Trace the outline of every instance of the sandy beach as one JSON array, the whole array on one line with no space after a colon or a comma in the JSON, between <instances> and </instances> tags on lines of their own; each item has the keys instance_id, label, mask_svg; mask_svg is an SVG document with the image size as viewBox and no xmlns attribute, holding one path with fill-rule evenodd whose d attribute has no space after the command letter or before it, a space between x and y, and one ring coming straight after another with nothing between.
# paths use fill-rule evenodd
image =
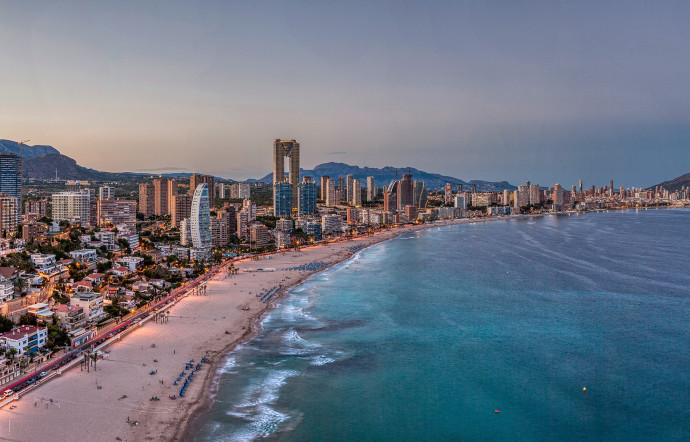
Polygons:
<instances>
[{"instance_id":1,"label":"sandy beach","mask_svg":"<svg viewBox=\"0 0 690 442\"><path fill-rule=\"evenodd\" d=\"M239 273L233 276L221 273L208 282L206 295L188 295L171 308L168 323L156 323L151 321L108 348L110 353L88 372L76 367L45 384L13 403L14 409L7 406L0 410L0 439L23 441L60 440L89 440L162 441L186 439L187 423L210 402L212 383L228 352L238 344L251 338L258 330L261 317L277 300L278 296L263 304L256 295L281 284L286 289L300 283L316 271L279 270L316 262L337 263L351 256L353 247L361 248L390 239L403 233L430 227L470 222L474 220L459 221L386 230L367 237L273 254L269 258L241 260L236 263ZM172 385L184 371L183 380L192 372L184 367L193 359L195 366L204 356L210 360L194 376L183 398L170 399L170 395L178 395L181 387ZM248 271L266 267L277 271ZM160 400L150 401L157 396Z\"/></svg>"}]
</instances>

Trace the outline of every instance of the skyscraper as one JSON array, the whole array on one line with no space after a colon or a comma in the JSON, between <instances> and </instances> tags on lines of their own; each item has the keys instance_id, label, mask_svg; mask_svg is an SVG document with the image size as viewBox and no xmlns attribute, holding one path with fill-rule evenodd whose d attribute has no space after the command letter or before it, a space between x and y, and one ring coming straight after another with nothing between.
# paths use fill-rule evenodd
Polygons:
<instances>
[{"instance_id":1,"label":"skyscraper","mask_svg":"<svg viewBox=\"0 0 690 442\"><path fill-rule=\"evenodd\" d=\"M447 183L444 188L444 203L447 204L451 203L452 201L453 196L452 192L453 188L451 183Z\"/></svg>"},{"instance_id":2,"label":"skyscraper","mask_svg":"<svg viewBox=\"0 0 690 442\"><path fill-rule=\"evenodd\" d=\"M65 220L69 222L79 222L84 226L89 225L91 221L90 214L90 194L77 192L61 192L52 195L52 218L57 221Z\"/></svg>"},{"instance_id":3,"label":"skyscraper","mask_svg":"<svg viewBox=\"0 0 690 442\"><path fill-rule=\"evenodd\" d=\"M167 180L163 179L153 179L154 191L154 211L155 215L160 216L168 214L168 193Z\"/></svg>"},{"instance_id":4,"label":"skyscraper","mask_svg":"<svg viewBox=\"0 0 690 442\"><path fill-rule=\"evenodd\" d=\"M579 193L582 194L583 194L583 186L582 179L579 179L579 184L578 189L579 187Z\"/></svg>"},{"instance_id":5,"label":"skyscraper","mask_svg":"<svg viewBox=\"0 0 690 442\"><path fill-rule=\"evenodd\" d=\"M346 191L345 178L341 177L338 177L338 184L337 189L339 193L340 196L336 198L338 202L339 203L347 199L346 196Z\"/></svg>"},{"instance_id":6,"label":"skyscraper","mask_svg":"<svg viewBox=\"0 0 690 442\"><path fill-rule=\"evenodd\" d=\"M291 200L293 208L297 209L298 199L298 188L300 181L299 175L300 165L300 145L294 140L285 140L275 139L273 146L273 173L274 195L275 202L275 184L287 181L291 186L292 195ZM287 180L285 178L285 158L288 158L289 164L289 168Z\"/></svg>"},{"instance_id":7,"label":"skyscraper","mask_svg":"<svg viewBox=\"0 0 690 442\"><path fill-rule=\"evenodd\" d=\"M190 177L190 185L189 194L193 195L197 187L201 184L207 184L208 189L209 207L212 208L214 207L215 199L215 180L213 176L192 174Z\"/></svg>"},{"instance_id":8,"label":"skyscraper","mask_svg":"<svg viewBox=\"0 0 690 442\"><path fill-rule=\"evenodd\" d=\"M171 198L171 224L175 227L179 227L182 220L191 217L191 208L193 196L186 194L179 194Z\"/></svg>"},{"instance_id":9,"label":"skyscraper","mask_svg":"<svg viewBox=\"0 0 690 442\"><path fill-rule=\"evenodd\" d=\"M397 200L397 208L399 212L404 212L405 206L414 204L413 182L411 174L404 174L402 178L398 183Z\"/></svg>"},{"instance_id":10,"label":"skyscraper","mask_svg":"<svg viewBox=\"0 0 690 442\"><path fill-rule=\"evenodd\" d=\"M315 183L314 183L309 180L305 180L299 187L298 216L309 216L317 213L317 206L316 202L317 191Z\"/></svg>"},{"instance_id":11,"label":"skyscraper","mask_svg":"<svg viewBox=\"0 0 690 442\"><path fill-rule=\"evenodd\" d=\"M613 197L614 193L613 182L613 180L610 180L609 187L609 197Z\"/></svg>"},{"instance_id":12,"label":"skyscraper","mask_svg":"<svg viewBox=\"0 0 690 442\"><path fill-rule=\"evenodd\" d=\"M292 215L292 206L293 208L292 199L292 184L285 182L279 182L274 184L273 194L274 196L273 203L274 201L274 216L281 217L288 217Z\"/></svg>"},{"instance_id":13,"label":"skyscraper","mask_svg":"<svg viewBox=\"0 0 690 442\"><path fill-rule=\"evenodd\" d=\"M353 204L353 187L354 179L353 175L349 174L346 177L346 182L347 194L346 199L348 203Z\"/></svg>"},{"instance_id":14,"label":"skyscraper","mask_svg":"<svg viewBox=\"0 0 690 442\"><path fill-rule=\"evenodd\" d=\"M320 193L321 191L320 199L322 200L326 200L326 196L327 182L330 176L324 175L322 176L321 177L321 186Z\"/></svg>"},{"instance_id":15,"label":"skyscraper","mask_svg":"<svg viewBox=\"0 0 690 442\"><path fill-rule=\"evenodd\" d=\"M351 186L348 185L348 190L351 193L351 203L353 206L358 207L362 205L361 196L361 181L358 179L354 179ZM349 177L353 177L350 174ZM351 192L350 191L350 187L351 187Z\"/></svg>"},{"instance_id":16,"label":"skyscraper","mask_svg":"<svg viewBox=\"0 0 690 442\"><path fill-rule=\"evenodd\" d=\"M326 181L325 202L326 206L334 206L339 202L335 201L336 197L335 184L334 180L329 178Z\"/></svg>"},{"instance_id":17,"label":"skyscraper","mask_svg":"<svg viewBox=\"0 0 690 442\"><path fill-rule=\"evenodd\" d=\"M21 209L22 205L21 184L21 160L16 154L9 152L2 152L0 155L0 193L5 194L10 197L16 198L17 209L17 219L15 224L21 223Z\"/></svg>"},{"instance_id":18,"label":"skyscraper","mask_svg":"<svg viewBox=\"0 0 690 442\"><path fill-rule=\"evenodd\" d=\"M99 199L101 200L114 198L114 188L112 187L106 186L103 186L99 187Z\"/></svg>"},{"instance_id":19,"label":"skyscraper","mask_svg":"<svg viewBox=\"0 0 690 442\"><path fill-rule=\"evenodd\" d=\"M147 218L155 214L155 191L153 183L141 183L139 186L139 212L143 214Z\"/></svg>"},{"instance_id":20,"label":"skyscraper","mask_svg":"<svg viewBox=\"0 0 690 442\"><path fill-rule=\"evenodd\" d=\"M373 176L369 176L368 178L367 176L367 201L371 202L375 199L377 192L378 194L376 187Z\"/></svg>"},{"instance_id":21,"label":"skyscraper","mask_svg":"<svg viewBox=\"0 0 690 442\"><path fill-rule=\"evenodd\" d=\"M16 198L0 193L0 234L4 238L17 233L17 228L18 224L17 219L17 213L19 212Z\"/></svg>"},{"instance_id":22,"label":"skyscraper","mask_svg":"<svg viewBox=\"0 0 690 442\"><path fill-rule=\"evenodd\" d=\"M413 185L413 189L414 197L413 205L421 209L426 208L427 202L427 192L424 181L419 180L419 181L415 180Z\"/></svg>"},{"instance_id":23,"label":"skyscraper","mask_svg":"<svg viewBox=\"0 0 690 442\"><path fill-rule=\"evenodd\" d=\"M166 210L168 214L172 214L173 205L175 196L177 196L178 192L178 182L174 179L170 179L167 183L167 200L168 206Z\"/></svg>"},{"instance_id":24,"label":"skyscraper","mask_svg":"<svg viewBox=\"0 0 690 442\"><path fill-rule=\"evenodd\" d=\"M196 248L210 247L212 242L210 226L210 212L208 186L207 182L198 185L194 192L192 202L190 221L191 238L193 246Z\"/></svg>"}]
</instances>

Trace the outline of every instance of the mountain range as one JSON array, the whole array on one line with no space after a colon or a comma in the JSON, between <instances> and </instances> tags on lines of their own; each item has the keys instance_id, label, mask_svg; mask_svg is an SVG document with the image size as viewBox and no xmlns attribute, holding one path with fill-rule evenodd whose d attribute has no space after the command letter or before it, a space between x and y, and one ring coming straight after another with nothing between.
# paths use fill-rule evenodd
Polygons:
<instances>
[{"instance_id":1,"label":"mountain range","mask_svg":"<svg viewBox=\"0 0 690 442\"><path fill-rule=\"evenodd\" d=\"M336 162L329 162L318 165L311 170L300 169L300 176L310 176L316 179L319 185L321 176L328 176L335 179L351 174L356 179L361 179L363 188L366 184L367 177L373 176L375 185L379 187L390 184L394 180L409 172L412 174L414 180L424 181L427 190L436 190L443 189L446 184L450 182L457 191L457 185L462 184L467 190L472 184L476 185L478 191L497 192L507 189L512 191L517 188L506 181L494 182L478 180L465 181L458 178L422 171L418 169L409 167L397 168L389 166L381 168L360 167ZM273 174L271 173L262 178L248 181L267 183L273 183Z\"/></svg>"},{"instance_id":2,"label":"mountain range","mask_svg":"<svg viewBox=\"0 0 690 442\"><path fill-rule=\"evenodd\" d=\"M680 189L685 186L686 187L690 187L690 173L688 173L671 180L660 183L654 186L649 187L649 189L653 189L658 186L668 190L672 192Z\"/></svg>"}]
</instances>

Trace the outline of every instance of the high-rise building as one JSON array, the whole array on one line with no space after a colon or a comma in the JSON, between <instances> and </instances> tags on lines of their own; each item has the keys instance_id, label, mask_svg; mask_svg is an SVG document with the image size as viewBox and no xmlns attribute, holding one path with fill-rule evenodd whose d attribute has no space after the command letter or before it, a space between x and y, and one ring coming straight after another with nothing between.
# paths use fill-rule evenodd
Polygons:
<instances>
[{"instance_id":1,"label":"high-rise building","mask_svg":"<svg viewBox=\"0 0 690 442\"><path fill-rule=\"evenodd\" d=\"M0 194L0 235L4 238L17 234L17 228L18 224L17 217L17 213L19 212L16 198L5 194Z\"/></svg>"},{"instance_id":2,"label":"high-rise building","mask_svg":"<svg viewBox=\"0 0 690 442\"><path fill-rule=\"evenodd\" d=\"M273 203L274 201L274 216L279 217L287 217L292 216L292 197L293 193L291 184L287 182L279 182L274 184L273 194L274 196Z\"/></svg>"},{"instance_id":3,"label":"high-rise building","mask_svg":"<svg viewBox=\"0 0 690 442\"><path fill-rule=\"evenodd\" d=\"M259 248L268 246L271 242L271 237L267 227L261 224L253 224L250 228L250 244L255 247Z\"/></svg>"},{"instance_id":4,"label":"high-rise building","mask_svg":"<svg viewBox=\"0 0 690 442\"><path fill-rule=\"evenodd\" d=\"M211 247L210 214L208 184L204 183L198 185L194 192L192 202L190 221L191 238L193 247L198 248Z\"/></svg>"},{"instance_id":5,"label":"high-rise building","mask_svg":"<svg viewBox=\"0 0 690 442\"><path fill-rule=\"evenodd\" d=\"M0 193L5 194L10 197L16 198L17 209L17 218L15 224L19 224L21 220L22 194L22 180L21 159L16 154L9 152L0 152Z\"/></svg>"},{"instance_id":6,"label":"high-rise building","mask_svg":"<svg viewBox=\"0 0 690 442\"><path fill-rule=\"evenodd\" d=\"M275 192L275 184L287 181L291 186L292 195L291 199L292 207L297 210L298 198L298 190L300 182L299 174L300 152L300 145L294 140L285 140L275 139L273 146L273 183ZM287 180L285 178L285 158L288 158L289 164L289 168Z\"/></svg>"},{"instance_id":7,"label":"high-rise building","mask_svg":"<svg viewBox=\"0 0 690 442\"><path fill-rule=\"evenodd\" d=\"M467 210L467 197L464 193L463 195L459 195L454 198L454 207L457 208L464 210Z\"/></svg>"},{"instance_id":8,"label":"high-rise building","mask_svg":"<svg viewBox=\"0 0 690 442\"><path fill-rule=\"evenodd\" d=\"M230 186L230 198L237 199L250 199L251 187L250 183L235 183Z\"/></svg>"},{"instance_id":9,"label":"high-rise building","mask_svg":"<svg viewBox=\"0 0 690 442\"><path fill-rule=\"evenodd\" d=\"M336 198L338 202L339 203L340 203L346 200L346 187L345 178L343 177L338 177L338 182L337 191L339 192L339 196Z\"/></svg>"},{"instance_id":10,"label":"high-rise building","mask_svg":"<svg viewBox=\"0 0 690 442\"><path fill-rule=\"evenodd\" d=\"M522 185L518 186L518 194L517 207L523 207L528 206L530 202L529 197L530 199L530 195L529 186L525 185Z\"/></svg>"},{"instance_id":11,"label":"high-rise building","mask_svg":"<svg viewBox=\"0 0 690 442\"><path fill-rule=\"evenodd\" d=\"M47 199L41 199L39 200L29 200L25 201L24 206L24 213L27 215L35 215L36 219L39 219L47 216Z\"/></svg>"},{"instance_id":12,"label":"high-rise building","mask_svg":"<svg viewBox=\"0 0 690 442\"><path fill-rule=\"evenodd\" d=\"M510 192L508 189L504 189L503 194L503 205L508 206L510 205Z\"/></svg>"},{"instance_id":13,"label":"high-rise building","mask_svg":"<svg viewBox=\"0 0 690 442\"><path fill-rule=\"evenodd\" d=\"M168 196L167 179L153 179L154 191L154 214L158 216L162 216L168 214Z\"/></svg>"},{"instance_id":14,"label":"high-rise building","mask_svg":"<svg viewBox=\"0 0 690 442\"><path fill-rule=\"evenodd\" d=\"M538 184L532 184L530 185L529 186L529 204L533 205L537 205L541 203L541 196L540 189Z\"/></svg>"},{"instance_id":15,"label":"high-rise building","mask_svg":"<svg viewBox=\"0 0 690 442\"><path fill-rule=\"evenodd\" d=\"M558 208L564 204L563 190L560 184L556 183L554 187L553 196L553 201L554 205Z\"/></svg>"},{"instance_id":16,"label":"high-rise building","mask_svg":"<svg viewBox=\"0 0 690 442\"><path fill-rule=\"evenodd\" d=\"M207 184L208 195L209 199L209 207L213 209L215 202L215 180L213 176L205 175L192 174L190 177L190 185L189 194L193 195L197 187L201 184Z\"/></svg>"},{"instance_id":17,"label":"high-rise building","mask_svg":"<svg viewBox=\"0 0 690 442\"><path fill-rule=\"evenodd\" d=\"M427 192L424 181L418 180L414 180L413 183L413 192L414 196L413 205L418 208L422 209L426 208L427 204Z\"/></svg>"},{"instance_id":18,"label":"high-rise building","mask_svg":"<svg viewBox=\"0 0 690 442\"><path fill-rule=\"evenodd\" d=\"M372 201L374 200L378 192L374 181L374 177L373 176L369 176L368 178L367 176L367 191L366 195L367 201L371 202Z\"/></svg>"},{"instance_id":19,"label":"high-rise building","mask_svg":"<svg viewBox=\"0 0 690 442\"><path fill-rule=\"evenodd\" d=\"M410 174L404 174L398 184L397 197L397 210L404 213L405 206L414 204L414 197L412 175Z\"/></svg>"},{"instance_id":20,"label":"high-rise building","mask_svg":"<svg viewBox=\"0 0 690 442\"><path fill-rule=\"evenodd\" d=\"M476 184L471 184L471 193L476 193Z\"/></svg>"},{"instance_id":21,"label":"high-rise building","mask_svg":"<svg viewBox=\"0 0 690 442\"><path fill-rule=\"evenodd\" d=\"M218 216L223 218L227 218L228 239L237 234L237 213L235 207L229 203L225 203L223 207L218 211Z\"/></svg>"},{"instance_id":22,"label":"high-rise building","mask_svg":"<svg viewBox=\"0 0 690 442\"><path fill-rule=\"evenodd\" d=\"M155 215L155 191L153 183L141 183L139 186L139 212L143 214L147 218L151 216Z\"/></svg>"},{"instance_id":23,"label":"high-rise building","mask_svg":"<svg viewBox=\"0 0 690 442\"><path fill-rule=\"evenodd\" d=\"M168 205L166 210L168 214L172 214L173 204L174 204L173 200L178 194L178 182L174 179L170 179L167 183L167 203Z\"/></svg>"},{"instance_id":24,"label":"high-rise building","mask_svg":"<svg viewBox=\"0 0 690 442\"><path fill-rule=\"evenodd\" d=\"M136 232L136 200L99 199L97 203L97 226L104 226L109 225L116 226L125 224L129 231Z\"/></svg>"},{"instance_id":25,"label":"high-rise building","mask_svg":"<svg viewBox=\"0 0 690 442\"><path fill-rule=\"evenodd\" d=\"M354 191L353 190L354 178L352 174L348 174L346 177L346 182L347 194L346 199L348 203L353 204L353 195Z\"/></svg>"},{"instance_id":26,"label":"high-rise building","mask_svg":"<svg viewBox=\"0 0 690 442\"><path fill-rule=\"evenodd\" d=\"M114 198L114 188L112 187L106 186L103 186L99 187L99 199L101 200Z\"/></svg>"},{"instance_id":27,"label":"high-rise building","mask_svg":"<svg viewBox=\"0 0 690 442\"><path fill-rule=\"evenodd\" d=\"M579 179L579 183L578 187L580 195L581 194L583 194L583 184L582 179Z\"/></svg>"},{"instance_id":28,"label":"high-rise building","mask_svg":"<svg viewBox=\"0 0 690 442\"><path fill-rule=\"evenodd\" d=\"M212 245L215 247L223 247L227 245L229 241L230 235L229 237L228 217L217 216L210 218L211 237Z\"/></svg>"},{"instance_id":29,"label":"high-rise building","mask_svg":"<svg viewBox=\"0 0 690 442\"><path fill-rule=\"evenodd\" d=\"M463 186L462 184L458 184L457 187L457 193L462 193L463 191Z\"/></svg>"},{"instance_id":30,"label":"high-rise building","mask_svg":"<svg viewBox=\"0 0 690 442\"><path fill-rule=\"evenodd\" d=\"M90 225L91 221L90 214L90 194L77 192L61 192L52 195L52 219L59 221L64 220L70 222L78 222L84 225Z\"/></svg>"},{"instance_id":31,"label":"high-rise building","mask_svg":"<svg viewBox=\"0 0 690 442\"><path fill-rule=\"evenodd\" d=\"M186 218L180 221L180 243L184 246L188 245L192 242L191 233L191 222L189 218Z\"/></svg>"},{"instance_id":32,"label":"high-rise building","mask_svg":"<svg viewBox=\"0 0 690 442\"><path fill-rule=\"evenodd\" d=\"M609 187L609 197L613 197L614 193L613 180L610 180Z\"/></svg>"},{"instance_id":33,"label":"high-rise building","mask_svg":"<svg viewBox=\"0 0 690 442\"><path fill-rule=\"evenodd\" d=\"M246 199L243 201L243 205L242 210L244 210L248 215L248 221L250 222L256 220L256 204L251 201L252 200Z\"/></svg>"},{"instance_id":34,"label":"high-rise building","mask_svg":"<svg viewBox=\"0 0 690 442\"><path fill-rule=\"evenodd\" d=\"M321 180L320 199L322 200L326 200L326 196L327 182L330 176L324 175L322 177L321 175Z\"/></svg>"},{"instance_id":35,"label":"high-rise building","mask_svg":"<svg viewBox=\"0 0 690 442\"><path fill-rule=\"evenodd\" d=\"M444 203L449 205L452 201L453 195L453 188L451 183L447 183L444 188Z\"/></svg>"},{"instance_id":36,"label":"high-rise building","mask_svg":"<svg viewBox=\"0 0 690 442\"><path fill-rule=\"evenodd\" d=\"M356 207L358 207L362 205L361 196L361 181L358 179L354 179L351 188L352 186L351 204Z\"/></svg>"},{"instance_id":37,"label":"high-rise building","mask_svg":"<svg viewBox=\"0 0 690 442\"><path fill-rule=\"evenodd\" d=\"M186 218L190 218L191 214L191 209L193 196L186 194L176 194L171 200L172 204L170 208L171 212L171 224L175 227L179 227L182 220Z\"/></svg>"},{"instance_id":38,"label":"high-rise building","mask_svg":"<svg viewBox=\"0 0 690 442\"><path fill-rule=\"evenodd\" d=\"M309 216L317 213L317 189L315 183L310 181L306 181L300 184L299 190L298 213L299 216Z\"/></svg>"},{"instance_id":39,"label":"high-rise building","mask_svg":"<svg viewBox=\"0 0 690 442\"><path fill-rule=\"evenodd\" d=\"M384 212L395 212L397 207L397 199L395 193L389 192L384 192L383 195L384 208Z\"/></svg>"},{"instance_id":40,"label":"high-rise building","mask_svg":"<svg viewBox=\"0 0 690 442\"><path fill-rule=\"evenodd\" d=\"M336 194L335 183L333 179L327 179L326 184L326 195L325 202L326 206L334 206L338 203L336 200Z\"/></svg>"}]
</instances>

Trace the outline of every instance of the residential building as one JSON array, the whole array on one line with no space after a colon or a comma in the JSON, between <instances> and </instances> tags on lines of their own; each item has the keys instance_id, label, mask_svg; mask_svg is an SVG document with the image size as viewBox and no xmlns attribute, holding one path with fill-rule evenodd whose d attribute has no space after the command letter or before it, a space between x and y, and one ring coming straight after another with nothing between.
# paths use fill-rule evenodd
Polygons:
<instances>
[{"instance_id":1,"label":"residential building","mask_svg":"<svg viewBox=\"0 0 690 442\"><path fill-rule=\"evenodd\" d=\"M16 378L21 375L20 361L17 359L12 360L7 358L2 358L0 361L0 386L7 384L11 382Z\"/></svg>"},{"instance_id":2,"label":"residential building","mask_svg":"<svg viewBox=\"0 0 690 442\"><path fill-rule=\"evenodd\" d=\"M18 214L17 198L4 194L0 194L0 234L4 238L15 235L17 232L18 220L22 218Z\"/></svg>"},{"instance_id":3,"label":"residential building","mask_svg":"<svg viewBox=\"0 0 690 442\"><path fill-rule=\"evenodd\" d=\"M180 223L180 245L191 245L191 222L189 218L184 218Z\"/></svg>"},{"instance_id":4,"label":"residential building","mask_svg":"<svg viewBox=\"0 0 690 442\"><path fill-rule=\"evenodd\" d=\"M14 298L14 286L13 282L9 279L5 277L0 275L0 303L5 303L10 300Z\"/></svg>"},{"instance_id":5,"label":"residential building","mask_svg":"<svg viewBox=\"0 0 690 442\"><path fill-rule=\"evenodd\" d=\"M215 203L215 180L214 176L193 174L190 177L190 183L189 194L193 196L194 193L200 184L207 184L207 191L209 208L213 208Z\"/></svg>"},{"instance_id":6,"label":"residential building","mask_svg":"<svg viewBox=\"0 0 690 442\"><path fill-rule=\"evenodd\" d=\"M219 216L210 218L211 238L211 242L214 247L224 247L228 244L229 240L229 236L228 217L222 217Z\"/></svg>"},{"instance_id":7,"label":"residential building","mask_svg":"<svg viewBox=\"0 0 690 442\"><path fill-rule=\"evenodd\" d=\"M47 328L28 325L22 325L14 328L8 332L0 334L0 345L7 350L11 349L15 349L19 355L35 353L45 346L48 334Z\"/></svg>"},{"instance_id":8,"label":"residential building","mask_svg":"<svg viewBox=\"0 0 690 442\"><path fill-rule=\"evenodd\" d=\"M452 201L453 195L453 187L451 183L446 183L445 187L444 188L444 203L449 205Z\"/></svg>"},{"instance_id":9,"label":"residential building","mask_svg":"<svg viewBox=\"0 0 690 442\"><path fill-rule=\"evenodd\" d=\"M411 174L404 174L402 178L398 183L397 196L397 209L401 212L405 210L405 206L414 204L414 198L412 176Z\"/></svg>"},{"instance_id":10,"label":"residential building","mask_svg":"<svg viewBox=\"0 0 690 442\"><path fill-rule=\"evenodd\" d=\"M273 144L273 170L274 200L276 200L275 189L276 183L286 182L285 171L285 158L288 158L289 166L287 181L291 186L292 195L291 198L292 208L297 209L298 199L298 187L300 182L299 175L300 151L300 144L294 140L284 140L276 139Z\"/></svg>"},{"instance_id":11,"label":"residential building","mask_svg":"<svg viewBox=\"0 0 690 442\"><path fill-rule=\"evenodd\" d=\"M361 196L361 181L358 179L354 179L352 183L352 189L350 202L353 206L358 207L362 205Z\"/></svg>"},{"instance_id":12,"label":"residential building","mask_svg":"<svg viewBox=\"0 0 690 442\"><path fill-rule=\"evenodd\" d=\"M167 209L167 213L172 215L174 200L178 193L178 184L177 180L173 179L169 179L167 182L167 202L168 206Z\"/></svg>"},{"instance_id":13,"label":"residential building","mask_svg":"<svg viewBox=\"0 0 690 442\"><path fill-rule=\"evenodd\" d=\"M276 230L281 231L287 233L291 233L293 230L293 221L289 219L286 219L282 218L276 221Z\"/></svg>"},{"instance_id":14,"label":"residential building","mask_svg":"<svg viewBox=\"0 0 690 442\"><path fill-rule=\"evenodd\" d=\"M351 204L353 204L353 197L354 193L353 190L354 182L354 178L352 174L348 174L346 177L346 201Z\"/></svg>"},{"instance_id":15,"label":"residential building","mask_svg":"<svg viewBox=\"0 0 690 442\"><path fill-rule=\"evenodd\" d=\"M147 218L151 216L155 215L155 189L153 183L143 183L139 185L139 212L143 214Z\"/></svg>"},{"instance_id":16,"label":"residential building","mask_svg":"<svg viewBox=\"0 0 690 442\"><path fill-rule=\"evenodd\" d=\"M396 204L397 198L395 194L395 193L390 192L386 192L384 191L383 195L384 211L387 212L395 212L397 209L397 202Z\"/></svg>"},{"instance_id":17,"label":"residential building","mask_svg":"<svg viewBox=\"0 0 690 442\"><path fill-rule=\"evenodd\" d=\"M267 246L271 243L271 237L267 227L262 224L252 224L250 228L250 243L255 247L259 248Z\"/></svg>"},{"instance_id":18,"label":"residential building","mask_svg":"<svg viewBox=\"0 0 690 442\"><path fill-rule=\"evenodd\" d=\"M457 195L454 199L454 207L457 208L464 210L467 210L467 195L463 194L464 195Z\"/></svg>"},{"instance_id":19,"label":"residential building","mask_svg":"<svg viewBox=\"0 0 690 442\"><path fill-rule=\"evenodd\" d=\"M22 223L22 239L27 243L31 243L41 239L45 238L48 228L47 224L42 223L34 222Z\"/></svg>"},{"instance_id":20,"label":"residential building","mask_svg":"<svg viewBox=\"0 0 690 442\"><path fill-rule=\"evenodd\" d=\"M99 188L99 199L101 200L114 198L114 190L116 190L112 187L106 186L102 186L100 187Z\"/></svg>"},{"instance_id":21,"label":"residential building","mask_svg":"<svg viewBox=\"0 0 690 442\"><path fill-rule=\"evenodd\" d=\"M342 217L338 215L323 215L321 219L322 220L321 224L322 228L322 235L326 235L334 233L340 233L342 225Z\"/></svg>"},{"instance_id":22,"label":"residential building","mask_svg":"<svg viewBox=\"0 0 690 442\"><path fill-rule=\"evenodd\" d=\"M202 261L207 260L211 258L211 249L208 247L201 248L189 248L190 261Z\"/></svg>"},{"instance_id":23,"label":"residential building","mask_svg":"<svg viewBox=\"0 0 690 442\"><path fill-rule=\"evenodd\" d=\"M308 216L316 214L318 210L317 207L317 189L315 183L309 181L305 181L299 186L298 195L299 193L298 210L298 216Z\"/></svg>"},{"instance_id":24,"label":"residential building","mask_svg":"<svg viewBox=\"0 0 690 442\"><path fill-rule=\"evenodd\" d=\"M0 152L0 193L5 194L16 199L16 208L22 208L22 179L21 160L16 154L9 152ZM21 210L17 210L15 226L21 222Z\"/></svg>"},{"instance_id":25,"label":"residential building","mask_svg":"<svg viewBox=\"0 0 690 442\"><path fill-rule=\"evenodd\" d=\"M285 232L281 231L277 231L274 235L275 239L275 245L278 250L285 248L289 248L290 246L291 237L290 233Z\"/></svg>"},{"instance_id":26,"label":"residential building","mask_svg":"<svg viewBox=\"0 0 690 442\"><path fill-rule=\"evenodd\" d=\"M196 248L203 248L210 247L212 242L210 226L209 188L208 183L198 184L193 196L190 219L190 224L192 244Z\"/></svg>"},{"instance_id":27,"label":"residential building","mask_svg":"<svg viewBox=\"0 0 690 442\"><path fill-rule=\"evenodd\" d=\"M223 207L218 210L218 216L227 219L228 240L229 239L236 235L237 229L237 215L235 207L229 203L225 203Z\"/></svg>"},{"instance_id":28,"label":"residential building","mask_svg":"<svg viewBox=\"0 0 690 442\"><path fill-rule=\"evenodd\" d=\"M367 191L366 195L367 201L371 202L372 201L374 200L377 194L377 190L376 186L374 182L374 178L373 176L369 176L368 178L367 176Z\"/></svg>"},{"instance_id":29,"label":"residential building","mask_svg":"<svg viewBox=\"0 0 690 442\"><path fill-rule=\"evenodd\" d=\"M242 210L246 212L248 217L248 222L250 222L256 220L256 204L251 201L252 200L246 199L243 202Z\"/></svg>"},{"instance_id":30,"label":"residential building","mask_svg":"<svg viewBox=\"0 0 690 442\"><path fill-rule=\"evenodd\" d=\"M338 177L338 182L337 191L338 193L336 198L337 204L339 204L346 200L347 193L346 192L346 185L345 178L343 177Z\"/></svg>"},{"instance_id":31,"label":"residential building","mask_svg":"<svg viewBox=\"0 0 690 442\"><path fill-rule=\"evenodd\" d=\"M326 196L327 182L329 180L329 176L325 175L322 175L321 178L320 199L325 201L326 200Z\"/></svg>"},{"instance_id":32,"label":"residential building","mask_svg":"<svg viewBox=\"0 0 690 442\"><path fill-rule=\"evenodd\" d=\"M40 199L38 200L29 200L24 202L24 213L27 215L35 215L36 219L39 219L47 216L47 199Z\"/></svg>"},{"instance_id":33,"label":"residential building","mask_svg":"<svg viewBox=\"0 0 690 442\"><path fill-rule=\"evenodd\" d=\"M335 205L339 203L336 199L335 183L333 179L328 179L326 183L326 190L325 205L330 207Z\"/></svg>"},{"instance_id":34,"label":"residential building","mask_svg":"<svg viewBox=\"0 0 690 442\"><path fill-rule=\"evenodd\" d=\"M82 250L77 250L69 252L70 257L79 263L88 264L95 263L97 259L97 251L94 249L80 249Z\"/></svg>"},{"instance_id":35,"label":"residential building","mask_svg":"<svg viewBox=\"0 0 690 442\"><path fill-rule=\"evenodd\" d=\"M273 201L274 203L274 216L281 217L292 216L292 207L293 209L292 199L293 193L291 184L286 182L279 182L274 185L273 193L274 197Z\"/></svg>"},{"instance_id":36,"label":"residential building","mask_svg":"<svg viewBox=\"0 0 690 442\"><path fill-rule=\"evenodd\" d=\"M32 254L31 259L37 270L43 273L50 273L56 269L56 256L52 254Z\"/></svg>"},{"instance_id":37,"label":"residential building","mask_svg":"<svg viewBox=\"0 0 690 442\"><path fill-rule=\"evenodd\" d=\"M424 209L427 205L427 198L428 196L424 181L413 180L413 186L414 200L413 205L419 209Z\"/></svg>"},{"instance_id":38,"label":"residential building","mask_svg":"<svg viewBox=\"0 0 690 442\"><path fill-rule=\"evenodd\" d=\"M193 196L186 194L177 194L170 198L171 205L170 209L171 217L171 224L175 227L179 227L182 220L191 217L191 212L192 202Z\"/></svg>"},{"instance_id":39,"label":"residential building","mask_svg":"<svg viewBox=\"0 0 690 442\"><path fill-rule=\"evenodd\" d=\"M91 221L91 217L90 202L91 198L90 193L72 192L61 192L52 195L52 216L53 220L60 221L64 220L71 223L75 222L84 225L90 225Z\"/></svg>"},{"instance_id":40,"label":"residential building","mask_svg":"<svg viewBox=\"0 0 690 442\"><path fill-rule=\"evenodd\" d=\"M70 298L70 305L83 308L84 316L87 321L96 321L105 316L103 309L103 297L100 293L86 292L81 293L75 293Z\"/></svg>"},{"instance_id":41,"label":"residential building","mask_svg":"<svg viewBox=\"0 0 690 442\"><path fill-rule=\"evenodd\" d=\"M117 259L117 263L127 267L131 271L136 271L138 267L143 264L144 258L136 256L125 256Z\"/></svg>"},{"instance_id":42,"label":"residential building","mask_svg":"<svg viewBox=\"0 0 690 442\"><path fill-rule=\"evenodd\" d=\"M159 179L153 179L154 191L154 211L155 215L160 216L166 215L168 212L168 184L166 179Z\"/></svg>"},{"instance_id":43,"label":"residential building","mask_svg":"<svg viewBox=\"0 0 690 442\"><path fill-rule=\"evenodd\" d=\"M537 205L541 203L541 194L540 189L538 184L530 184L529 187L529 204L532 205Z\"/></svg>"},{"instance_id":44,"label":"residential building","mask_svg":"<svg viewBox=\"0 0 690 442\"><path fill-rule=\"evenodd\" d=\"M114 226L124 224L131 231L136 231L136 200L105 199L97 201L97 222L100 227Z\"/></svg>"}]
</instances>

